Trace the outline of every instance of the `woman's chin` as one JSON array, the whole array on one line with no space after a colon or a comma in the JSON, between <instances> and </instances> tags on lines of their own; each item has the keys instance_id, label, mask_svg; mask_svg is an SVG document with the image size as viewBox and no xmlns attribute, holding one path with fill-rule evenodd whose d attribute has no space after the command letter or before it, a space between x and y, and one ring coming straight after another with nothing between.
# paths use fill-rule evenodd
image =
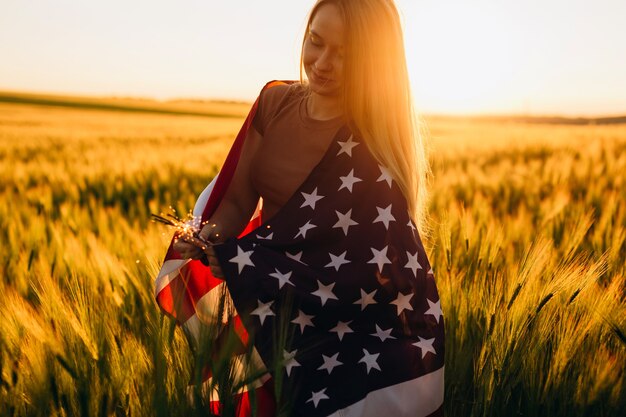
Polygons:
<instances>
[{"instance_id":1,"label":"woman's chin","mask_svg":"<svg viewBox=\"0 0 626 417\"><path fill-rule=\"evenodd\" d=\"M309 81L309 86L312 91L317 94L324 96L340 96L340 88L339 84L335 81L325 81L321 82L310 78Z\"/></svg>"}]
</instances>

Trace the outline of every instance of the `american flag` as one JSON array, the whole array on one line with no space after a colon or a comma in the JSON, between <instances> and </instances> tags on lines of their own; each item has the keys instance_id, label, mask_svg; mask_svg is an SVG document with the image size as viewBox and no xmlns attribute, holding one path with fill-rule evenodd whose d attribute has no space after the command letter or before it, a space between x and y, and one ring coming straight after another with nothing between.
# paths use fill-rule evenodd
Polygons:
<instances>
[{"instance_id":1,"label":"american flag","mask_svg":"<svg viewBox=\"0 0 626 417\"><path fill-rule=\"evenodd\" d=\"M257 216L244 234L215 247L226 281L216 280L200 262L177 260L186 264L174 274L170 273L157 288L157 299L167 293L166 301L183 295L185 308L164 308L191 329L200 321L198 309L214 307L216 290L226 285L236 310L235 327L240 329L242 340L254 344L255 360L270 371L256 383L261 415L274 413L269 394L272 381L282 378L283 398L288 400L292 415L315 416L424 416L441 414L443 405L444 335L442 312L433 274L417 230L409 215L406 200L387 169L375 160L365 145L345 127L340 129L323 158L300 187L274 217L263 223ZM200 199L199 206L207 207L218 194L219 178L205 203ZM254 107L240 134L244 136L254 113ZM278 341L278 334L288 335Z\"/></svg>"}]
</instances>

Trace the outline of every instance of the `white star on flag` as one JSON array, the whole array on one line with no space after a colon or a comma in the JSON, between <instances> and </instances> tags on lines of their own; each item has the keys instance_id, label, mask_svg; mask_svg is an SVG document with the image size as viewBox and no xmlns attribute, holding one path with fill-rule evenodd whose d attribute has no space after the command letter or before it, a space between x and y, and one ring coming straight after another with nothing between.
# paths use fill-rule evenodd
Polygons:
<instances>
[{"instance_id":1,"label":"white star on flag","mask_svg":"<svg viewBox=\"0 0 626 417\"><path fill-rule=\"evenodd\" d=\"M357 182L363 181L361 179L354 176L354 170L353 168L347 176L340 176L340 181L341 179L342 183L338 190L338 191L344 188L347 188L351 193L352 191L353 185Z\"/></svg>"},{"instance_id":2,"label":"white star on flag","mask_svg":"<svg viewBox=\"0 0 626 417\"><path fill-rule=\"evenodd\" d=\"M302 235L303 238L306 238L306 234L308 231L309 230L314 228L317 227L317 226L313 224L309 221L307 221L307 223L299 228L299 231L294 238L294 239L298 238L299 235Z\"/></svg>"},{"instance_id":3,"label":"white star on flag","mask_svg":"<svg viewBox=\"0 0 626 417\"><path fill-rule=\"evenodd\" d=\"M368 305L377 303L374 299L375 293L376 295L377 290L373 290L373 291L369 293L365 292L362 288L361 290L360 288L361 298L353 303L353 304L357 304L361 305L361 311L363 311Z\"/></svg>"},{"instance_id":4,"label":"white star on flag","mask_svg":"<svg viewBox=\"0 0 626 417\"><path fill-rule=\"evenodd\" d=\"M398 291L398 295L396 299L390 303L396 305L397 309L397 315L399 316L402 312L404 309L412 311L414 309L413 308L410 303L410 299L415 295L411 292L410 292L406 295L399 292Z\"/></svg>"},{"instance_id":5,"label":"white star on flag","mask_svg":"<svg viewBox=\"0 0 626 417\"><path fill-rule=\"evenodd\" d=\"M431 301L432 300L427 299L428 305L429 303L429 309L423 314L433 315L438 323L439 323L440 317L443 315L442 312L439 299L436 303Z\"/></svg>"},{"instance_id":6,"label":"white star on flag","mask_svg":"<svg viewBox=\"0 0 626 417\"><path fill-rule=\"evenodd\" d=\"M381 222L385 225L385 229L388 230L390 221L395 221L395 217L394 217L391 212L392 206L391 204L386 208L382 209L384 208L376 207L376 208L378 212L378 216L376 218L372 223Z\"/></svg>"},{"instance_id":7,"label":"white star on flag","mask_svg":"<svg viewBox=\"0 0 626 417\"><path fill-rule=\"evenodd\" d=\"M306 206L310 206L313 209L315 209L316 202L325 197L323 196L317 195L317 186L311 194L303 192L301 192L301 193L305 200L304 201L300 207L302 208Z\"/></svg>"},{"instance_id":8,"label":"white star on flag","mask_svg":"<svg viewBox=\"0 0 626 417\"><path fill-rule=\"evenodd\" d=\"M303 333L306 326L315 327L312 321L312 318L314 318L314 315L309 315L305 314L302 310L298 310L299 312L298 317L291 321L291 322L300 326L300 330L301 334Z\"/></svg>"},{"instance_id":9,"label":"white star on flag","mask_svg":"<svg viewBox=\"0 0 626 417\"><path fill-rule=\"evenodd\" d=\"M337 333L339 340L341 341L346 333L353 333L353 331L349 326L349 325L352 321L345 322L339 321L337 325L333 328L328 331Z\"/></svg>"},{"instance_id":10,"label":"white star on flag","mask_svg":"<svg viewBox=\"0 0 626 417\"><path fill-rule=\"evenodd\" d=\"M283 350L284 353L283 358L283 362L288 376L290 376L290 373L293 367L297 367L302 365L296 361L295 357L297 353L297 350L290 352Z\"/></svg>"},{"instance_id":11,"label":"white star on flag","mask_svg":"<svg viewBox=\"0 0 626 417\"><path fill-rule=\"evenodd\" d=\"M338 219L337 223L332 227L335 228L339 228L339 227L343 229L345 235L347 236L348 232L348 228L351 226L357 225L359 224L355 221L351 219L351 215L352 209L349 210L349 211L344 214L343 214L338 211L336 211L336 212Z\"/></svg>"},{"instance_id":12,"label":"white star on flag","mask_svg":"<svg viewBox=\"0 0 626 417\"><path fill-rule=\"evenodd\" d=\"M380 371L381 369L378 363L377 364L377 359L379 355L379 353L375 353L371 354L365 349L363 349L364 354L363 358L360 359L358 363L365 363L367 368L367 373L368 375L371 369L376 369Z\"/></svg>"},{"instance_id":13,"label":"white star on flag","mask_svg":"<svg viewBox=\"0 0 626 417\"><path fill-rule=\"evenodd\" d=\"M432 268L432 266L427 273L427 275L433 275L434 277L434 272Z\"/></svg>"},{"instance_id":14,"label":"white star on flag","mask_svg":"<svg viewBox=\"0 0 626 417\"><path fill-rule=\"evenodd\" d=\"M293 285L291 286L295 286L290 280L291 275L292 271L282 274L276 267L274 273L271 273L268 275L275 278L279 280L278 281L279 289L281 289L283 285L287 283Z\"/></svg>"},{"instance_id":15,"label":"white star on flag","mask_svg":"<svg viewBox=\"0 0 626 417\"><path fill-rule=\"evenodd\" d=\"M351 158L352 154L352 149L360 143L352 141L353 137L354 136L350 136L347 141L343 142L341 141L337 141L337 142L341 148L337 154L337 156L343 153L344 153L348 154Z\"/></svg>"},{"instance_id":16,"label":"white star on flag","mask_svg":"<svg viewBox=\"0 0 626 417\"><path fill-rule=\"evenodd\" d=\"M332 291L332 290L336 283L332 283L328 285L323 284L317 279L318 286L318 290L311 293L319 297L321 301L322 306L324 306L327 300L330 299L339 300Z\"/></svg>"},{"instance_id":17,"label":"white star on flag","mask_svg":"<svg viewBox=\"0 0 626 417\"><path fill-rule=\"evenodd\" d=\"M409 220L408 224L406 225L409 226L412 230L414 233L416 230L416 228L412 221L413 220Z\"/></svg>"},{"instance_id":18,"label":"white star on flag","mask_svg":"<svg viewBox=\"0 0 626 417\"><path fill-rule=\"evenodd\" d=\"M417 270L422 268L417 259L418 255L418 251L413 255L408 251L406 251L407 255L408 262L405 266L405 268L411 269L413 272L415 277L417 277Z\"/></svg>"},{"instance_id":19,"label":"white star on flag","mask_svg":"<svg viewBox=\"0 0 626 417\"><path fill-rule=\"evenodd\" d=\"M412 344L417 347L421 349L422 359L423 359L428 352L432 352L431 353L436 355L436 352L433 346L433 344L435 340L435 338L427 339L422 339L424 338L418 336L419 340L418 342Z\"/></svg>"},{"instance_id":20,"label":"white star on flag","mask_svg":"<svg viewBox=\"0 0 626 417\"><path fill-rule=\"evenodd\" d=\"M312 392L312 397L305 402L309 403L307 402L313 402L315 407L316 408L319 402L324 399L329 399L329 398L325 393L325 392L327 388L325 388L320 391L316 392Z\"/></svg>"},{"instance_id":21,"label":"white star on flag","mask_svg":"<svg viewBox=\"0 0 626 417\"><path fill-rule=\"evenodd\" d=\"M326 267L333 267L338 271L340 267L344 264L350 263L350 261L345 259L345 257L347 253L347 251L345 251L341 254L337 256L331 253L329 253L330 259L331 257L331 262L328 264L324 266Z\"/></svg>"},{"instance_id":22,"label":"white star on flag","mask_svg":"<svg viewBox=\"0 0 626 417\"><path fill-rule=\"evenodd\" d=\"M388 169L381 165L378 165L381 172L381 174L377 180L377 182L384 181L388 182L387 183L391 189L392 183L392 178Z\"/></svg>"},{"instance_id":23,"label":"white star on flag","mask_svg":"<svg viewBox=\"0 0 626 417\"><path fill-rule=\"evenodd\" d=\"M377 324L376 327L376 332L369 335L377 337L383 342L387 339L396 339L396 337L390 335L393 329L394 328L390 328L387 330L382 330Z\"/></svg>"},{"instance_id":24,"label":"white star on flag","mask_svg":"<svg viewBox=\"0 0 626 417\"><path fill-rule=\"evenodd\" d=\"M382 269L385 264L391 264L391 261L388 259L387 254L388 246L385 246L382 250L378 250L374 248L370 248L374 257L367 263L377 264L379 272L382 273Z\"/></svg>"},{"instance_id":25,"label":"white star on flag","mask_svg":"<svg viewBox=\"0 0 626 417\"><path fill-rule=\"evenodd\" d=\"M273 237L273 232L270 233L270 234L265 237L262 236L258 234L256 234L256 237L259 239L267 240L271 240Z\"/></svg>"},{"instance_id":26,"label":"white star on flag","mask_svg":"<svg viewBox=\"0 0 626 417\"><path fill-rule=\"evenodd\" d=\"M323 359L324 363L316 370L326 370L330 376L333 369L338 366L344 364L336 359L340 353L336 353L336 354L330 357L322 354Z\"/></svg>"},{"instance_id":27,"label":"white star on flag","mask_svg":"<svg viewBox=\"0 0 626 417\"><path fill-rule=\"evenodd\" d=\"M271 305L273 304L273 300L267 303L262 303L259 299L258 301L258 307L249 314L252 315L258 315L262 326L264 322L264 321L267 316L275 316L275 314L271 309Z\"/></svg>"},{"instance_id":28,"label":"white star on flag","mask_svg":"<svg viewBox=\"0 0 626 417\"><path fill-rule=\"evenodd\" d=\"M237 245L237 255L229 260L229 262L238 264L238 271L240 275L245 266L250 266L254 267L254 263L251 260L251 256L253 252L252 250L248 251L244 251Z\"/></svg>"},{"instance_id":29,"label":"white star on flag","mask_svg":"<svg viewBox=\"0 0 626 417\"><path fill-rule=\"evenodd\" d=\"M301 259L303 252L304 251L301 251L295 254L292 254L288 252L284 252L287 257L300 263L306 265Z\"/></svg>"}]
</instances>

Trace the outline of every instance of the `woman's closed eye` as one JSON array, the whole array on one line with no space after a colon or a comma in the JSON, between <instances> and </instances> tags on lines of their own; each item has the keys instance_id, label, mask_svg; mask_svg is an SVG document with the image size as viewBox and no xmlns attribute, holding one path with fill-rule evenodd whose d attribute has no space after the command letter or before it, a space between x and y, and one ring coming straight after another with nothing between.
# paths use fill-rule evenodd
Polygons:
<instances>
[{"instance_id":1,"label":"woman's closed eye","mask_svg":"<svg viewBox=\"0 0 626 417\"><path fill-rule=\"evenodd\" d=\"M316 35L310 32L309 39L312 45L319 47L323 46L323 43L321 39Z\"/></svg>"}]
</instances>

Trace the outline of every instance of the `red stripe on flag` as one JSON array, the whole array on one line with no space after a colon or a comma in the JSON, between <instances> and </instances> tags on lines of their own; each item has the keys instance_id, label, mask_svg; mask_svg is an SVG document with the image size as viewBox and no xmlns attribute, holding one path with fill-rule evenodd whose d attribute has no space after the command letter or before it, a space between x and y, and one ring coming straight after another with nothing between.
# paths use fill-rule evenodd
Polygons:
<instances>
[{"instance_id":1,"label":"red stripe on flag","mask_svg":"<svg viewBox=\"0 0 626 417\"><path fill-rule=\"evenodd\" d=\"M235 333L237 334L241 341L245 348L246 347L247 347L249 340L249 335L243 324L239 315L237 315L232 318L232 322Z\"/></svg>"},{"instance_id":2,"label":"red stripe on flag","mask_svg":"<svg viewBox=\"0 0 626 417\"><path fill-rule=\"evenodd\" d=\"M168 283L156 296L157 301L162 310L176 319L179 324L183 323L196 313L188 293L185 289L185 285L181 276L178 275Z\"/></svg>"},{"instance_id":3,"label":"red stripe on flag","mask_svg":"<svg viewBox=\"0 0 626 417\"><path fill-rule=\"evenodd\" d=\"M274 417L276 413L276 408L274 392L273 379L269 378L263 385L255 389L255 396L254 403L256 412L254 415L258 417ZM253 415L253 411L251 401L251 397L249 392L243 392L245 393L235 395L234 399L237 406L236 417L249 417ZM219 415L221 411L219 401L211 401L210 406L211 410L214 414Z\"/></svg>"},{"instance_id":4,"label":"red stripe on flag","mask_svg":"<svg viewBox=\"0 0 626 417\"><path fill-rule=\"evenodd\" d=\"M214 277L211 273L209 268L203 265L200 261L192 260L181 268L179 272L157 295L157 302L165 312L176 318L179 323L183 323L195 314L195 306L200 298L224 281Z\"/></svg>"}]
</instances>

